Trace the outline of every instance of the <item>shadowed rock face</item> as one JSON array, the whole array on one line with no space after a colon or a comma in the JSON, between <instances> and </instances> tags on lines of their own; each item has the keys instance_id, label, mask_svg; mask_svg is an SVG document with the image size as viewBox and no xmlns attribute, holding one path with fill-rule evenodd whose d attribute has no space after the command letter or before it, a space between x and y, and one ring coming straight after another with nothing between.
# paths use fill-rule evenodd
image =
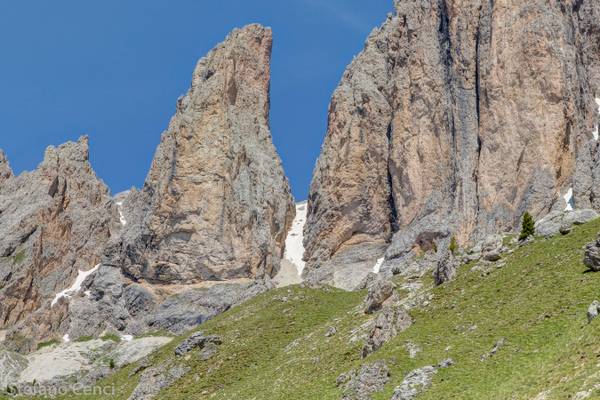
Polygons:
<instances>
[{"instance_id":1,"label":"shadowed rock face","mask_svg":"<svg viewBox=\"0 0 600 400\"><path fill-rule=\"evenodd\" d=\"M493 232L513 230L526 209L537 218L553 210L565 208L564 194L572 187L576 208L599 207L596 143L591 134L598 119L594 97L600 97L599 68L600 3L590 1L396 0L396 13L370 35L364 49L348 67L330 105L328 130L311 186L308 221L305 228L305 255L309 270L320 267L341 254L355 252L356 246L378 248L389 243L386 258L400 257L419 245L420 237L448 238L453 233L461 245Z\"/></svg>"},{"instance_id":2,"label":"shadowed rock face","mask_svg":"<svg viewBox=\"0 0 600 400\"><path fill-rule=\"evenodd\" d=\"M272 143L268 122L269 114L269 91L272 38L271 30L256 24L232 32L225 41L198 62L193 75L191 87L187 95L178 100L176 113L161 140L143 189L130 195L124 206L127 223L121 242L111 247L107 253L106 263L120 266L129 278L156 283L185 283L213 280L273 276L278 270L286 234L294 215L293 199L278 156Z\"/></svg>"},{"instance_id":3,"label":"shadowed rock face","mask_svg":"<svg viewBox=\"0 0 600 400\"><path fill-rule=\"evenodd\" d=\"M62 324L66 317L66 305L60 304L50 311L50 303L57 293L70 286L80 270L87 271L100 261L103 250L111 235L119 230L117 210L112 202L107 188L94 174L88 160L88 141L84 136L76 143L70 142L55 148L50 146L46 151L44 160L35 171L23 173L15 177L5 174L0 175L8 178L0 182L0 329L10 327L20 330L19 334L31 339L42 338ZM0 170L7 166L0 157Z\"/></svg>"}]
</instances>

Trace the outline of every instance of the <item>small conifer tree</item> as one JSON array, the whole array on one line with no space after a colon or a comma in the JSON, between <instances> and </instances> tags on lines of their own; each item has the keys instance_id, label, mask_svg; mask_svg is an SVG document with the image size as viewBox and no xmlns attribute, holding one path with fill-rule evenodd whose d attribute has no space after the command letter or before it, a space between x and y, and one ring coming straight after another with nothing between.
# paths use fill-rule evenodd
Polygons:
<instances>
[{"instance_id":1,"label":"small conifer tree","mask_svg":"<svg viewBox=\"0 0 600 400\"><path fill-rule=\"evenodd\" d=\"M535 223L533 218L527 211L523 216L521 234L520 232L519 240L524 240L530 236L533 236L535 232Z\"/></svg>"},{"instance_id":2,"label":"small conifer tree","mask_svg":"<svg viewBox=\"0 0 600 400\"><path fill-rule=\"evenodd\" d=\"M458 250L458 245L455 237L453 236L452 235L451 240L449 245L449 249L452 254L456 254L456 253Z\"/></svg>"}]
</instances>

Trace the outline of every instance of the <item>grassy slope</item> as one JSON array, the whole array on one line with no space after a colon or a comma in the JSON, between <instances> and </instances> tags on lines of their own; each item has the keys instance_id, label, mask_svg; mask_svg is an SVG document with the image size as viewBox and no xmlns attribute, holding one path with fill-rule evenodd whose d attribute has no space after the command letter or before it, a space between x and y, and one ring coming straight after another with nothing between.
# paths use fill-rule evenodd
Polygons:
<instances>
[{"instance_id":1,"label":"grassy slope","mask_svg":"<svg viewBox=\"0 0 600 400\"><path fill-rule=\"evenodd\" d=\"M193 370L176 385L160 394L160 399L340 399L340 391L335 385L337 375L366 362L385 358L393 374L385 392L376 395L374 399L389 399L395 387L410 370L451 357L456 362L453 367L441 370L435 377L433 387L419 399L531 399L543 391L550 389L546 399L565 399L582 390L591 388L600 378L600 318L587 325L586 308L593 299L600 299L600 273L586 273L582 262L582 247L600 232L600 220L576 228L569 235L548 240L539 239L506 256L506 266L484 277L467 265L462 267L456 280L433 290L434 298L429 307L411 312L416 323L366 360L359 359L361 342L349 340L367 318L359 312L365 292L349 293L336 290L316 290L293 287L271 291L206 323L201 331L220 335L225 340L218 354L209 361L199 361L193 352L185 361ZM138 379L128 376L133 366L114 375L101 384L115 383L119 388L118 397L126 399ZM480 361L481 355L489 351L500 337L505 338L505 344L493 358ZM410 359L404 346L408 339L424 349L415 359ZM176 341L154 355L155 362L172 358ZM325 334L329 326L337 326L338 333L328 339ZM599 391L588 398L600 398Z\"/></svg>"}]
</instances>

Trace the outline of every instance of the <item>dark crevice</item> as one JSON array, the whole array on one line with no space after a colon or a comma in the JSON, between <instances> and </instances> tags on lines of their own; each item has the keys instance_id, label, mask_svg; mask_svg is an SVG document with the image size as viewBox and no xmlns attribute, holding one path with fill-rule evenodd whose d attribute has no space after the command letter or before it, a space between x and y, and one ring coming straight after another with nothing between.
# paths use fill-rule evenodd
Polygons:
<instances>
[{"instance_id":1,"label":"dark crevice","mask_svg":"<svg viewBox=\"0 0 600 400\"><path fill-rule=\"evenodd\" d=\"M202 77L203 81L206 81L210 79L215 73L216 72L212 69L208 69L203 72Z\"/></svg>"},{"instance_id":2,"label":"dark crevice","mask_svg":"<svg viewBox=\"0 0 600 400\"><path fill-rule=\"evenodd\" d=\"M449 17L446 5L445 0L439 0L440 10L440 21L438 33L440 48L440 57L444 67L446 90L445 92L450 95L450 102L454 96L453 97L452 78L452 65L451 42L449 28ZM448 111L448 125L450 129L452 137L454 143L456 143L456 131L454 117L451 108Z\"/></svg>"},{"instance_id":3,"label":"dark crevice","mask_svg":"<svg viewBox=\"0 0 600 400\"><path fill-rule=\"evenodd\" d=\"M445 0L440 0L439 3L441 8L440 13L440 22L438 30L440 46L441 48L441 57L447 71L449 72L452 64L451 47L450 35L449 28L450 25L449 16Z\"/></svg>"},{"instance_id":4,"label":"dark crevice","mask_svg":"<svg viewBox=\"0 0 600 400\"><path fill-rule=\"evenodd\" d=\"M444 68L444 76L446 89L444 92L447 97L447 102L448 106L446 110L447 125L451 136L451 141L453 148L454 154L458 154L457 134L455 116L452 107L454 100L453 73L453 63L451 49L450 24L449 14L445 0L438 1L440 11L439 18L438 38L440 49L440 56L441 62ZM456 156L453 160L453 166L452 181L450 185L452 196L456 196L456 192L458 187L458 161Z\"/></svg>"},{"instance_id":5,"label":"dark crevice","mask_svg":"<svg viewBox=\"0 0 600 400\"><path fill-rule=\"evenodd\" d=\"M49 188L48 192L49 196L54 197L58 191L59 182L59 178L57 175L52 182Z\"/></svg>"},{"instance_id":6,"label":"dark crevice","mask_svg":"<svg viewBox=\"0 0 600 400\"><path fill-rule=\"evenodd\" d=\"M480 71L480 47L481 25L481 19L480 19L476 34L475 55L475 80L476 102L476 110L478 129L480 125L480 105L481 97L480 92L481 94Z\"/></svg>"},{"instance_id":7,"label":"dark crevice","mask_svg":"<svg viewBox=\"0 0 600 400\"><path fill-rule=\"evenodd\" d=\"M487 33L488 37L484 48L488 50L493 40L493 18L494 0L489 0L487 10L481 6L479 17L476 38L476 69L475 73L476 85L476 95L477 131L477 144L475 164L472 177L475 188L476 214L476 220L480 217L479 181L478 177L482 150L481 121L481 109L482 95L481 80L482 38L482 25L485 24L489 32L484 29L484 33ZM487 92L484 88L483 93L487 108L489 106L489 100ZM484 36L484 41L486 40Z\"/></svg>"},{"instance_id":8,"label":"dark crevice","mask_svg":"<svg viewBox=\"0 0 600 400\"><path fill-rule=\"evenodd\" d=\"M390 122L387 127L386 136L389 144L391 145L392 137L392 123Z\"/></svg>"},{"instance_id":9,"label":"dark crevice","mask_svg":"<svg viewBox=\"0 0 600 400\"><path fill-rule=\"evenodd\" d=\"M388 125L386 134L388 142L388 155L387 182L389 190L388 199L388 205L390 212L389 216L390 220L390 225L392 233L396 233L399 229L398 222L398 212L395 199L394 194L393 178L391 170L392 133L392 125L391 121Z\"/></svg>"}]
</instances>

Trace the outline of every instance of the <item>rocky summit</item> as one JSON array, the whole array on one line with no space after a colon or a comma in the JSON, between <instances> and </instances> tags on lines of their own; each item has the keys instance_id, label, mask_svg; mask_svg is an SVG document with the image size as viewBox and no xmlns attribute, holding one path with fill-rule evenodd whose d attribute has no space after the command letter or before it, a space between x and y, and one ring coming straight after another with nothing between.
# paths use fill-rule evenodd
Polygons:
<instances>
[{"instance_id":1,"label":"rocky summit","mask_svg":"<svg viewBox=\"0 0 600 400\"><path fill-rule=\"evenodd\" d=\"M295 209L287 180L284 175L280 160L271 141L269 126L269 92L272 37L270 29L257 25L249 25L230 34L225 41L199 61L194 71L190 91L177 101L177 111L162 138L143 188L130 194L124 201L126 225L121 240L107 251L106 264L119 266L129 278L156 283L186 283L224 279L272 276L278 271L287 231L293 221Z\"/></svg>"},{"instance_id":2,"label":"rocky summit","mask_svg":"<svg viewBox=\"0 0 600 400\"><path fill-rule=\"evenodd\" d=\"M600 4L593 1L546 1L413 0L395 2L395 13L369 36L364 49L349 66L331 100L327 135L315 169L310 193L305 238L307 271L325 268L342 260L358 264L349 274L368 271L385 252L387 265L410 253L430 250L437 241L446 245L453 235L460 246L472 245L487 234L512 231L526 210L536 218L570 207L599 209L597 137L598 112L595 99L600 97L599 67Z\"/></svg>"},{"instance_id":3,"label":"rocky summit","mask_svg":"<svg viewBox=\"0 0 600 400\"><path fill-rule=\"evenodd\" d=\"M18 347L28 348L33 345L32 341L42 339L62 328L68 319L66 306L63 301L55 302L57 294L70 285L82 271L88 271L100 262L104 246L120 230L117 208L111 201L108 189L95 175L89 163L88 138L82 137L78 141L47 149L42 163L32 172L25 172L18 176L11 176L10 171L1 175L7 178L0 182L0 330L10 328L9 336ZM0 168L9 168L3 157L0 161Z\"/></svg>"}]
</instances>

